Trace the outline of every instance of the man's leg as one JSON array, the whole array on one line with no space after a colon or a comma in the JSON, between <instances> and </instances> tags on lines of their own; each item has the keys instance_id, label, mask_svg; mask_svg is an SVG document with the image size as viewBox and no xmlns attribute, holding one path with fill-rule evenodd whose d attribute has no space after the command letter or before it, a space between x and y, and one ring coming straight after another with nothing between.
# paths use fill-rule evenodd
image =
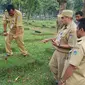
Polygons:
<instances>
[{"instance_id":1,"label":"man's leg","mask_svg":"<svg viewBox=\"0 0 85 85\"><path fill-rule=\"evenodd\" d=\"M54 75L55 80L58 80L58 64L57 59L58 53L57 55L57 50L54 51L56 52L54 52L52 57L49 63L49 66L51 71Z\"/></svg>"},{"instance_id":2,"label":"man's leg","mask_svg":"<svg viewBox=\"0 0 85 85\"><path fill-rule=\"evenodd\" d=\"M28 54L26 50L25 49L23 39L23 33L17 37L16 40L18 46L20 50L24 56Z\"/></svg>"},{"instance_id":3,"label":"man's leg","mask_svg":"<svg viewBox=\"0 0 85 85\"><path fill-rule=\"evenodd\" d=\"M13 39L13 37L10 33L9 35L5 37L5 42L6 44L5 45L6 51L8 55L12 55L13 53L11 47L11 42Z\"/></svg>"},{"instance_id":4,"label":"man's leg","mask_svg":"<svg viewBox=\"0 0 85 85\"><path fill-rule=\"evenodd\" d=\"M58 65L58 78L60 81L64 67L65 62L66 58L68 55L67 53L63 53L61 51L59 55L61 55L57 57Z\"/></svg>"},{"instance_id":5,"label":"man's leg","mask_svg":"<svg viewBox=\"0 0 85 85\"><path fill-rule=\"evenodd\" d=\"M56 80L60 80L63 70L64 66L65 58L66 58L68 54L60 52L56 50L55 52L54 52L49 64L51 71L54 75L54 77Z\"/></svg>"}]
</instances>

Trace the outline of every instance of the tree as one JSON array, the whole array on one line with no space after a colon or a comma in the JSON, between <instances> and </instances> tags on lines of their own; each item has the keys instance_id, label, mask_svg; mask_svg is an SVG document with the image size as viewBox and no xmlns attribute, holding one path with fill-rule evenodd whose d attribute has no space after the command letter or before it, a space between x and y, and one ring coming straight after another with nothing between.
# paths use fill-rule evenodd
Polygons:
<instances>
[{"instance_id":1,"label":"tree","mask_svg":"<svg viewBox=\"0 0 85 85\"><path fill-rule=\"evenodd\" d=\"M75 0L74 3L74 10L77 11L81 10L83 6L83 1L81 0Z\"/></svg>"},{"instance_id":2,"label":"tree","mask_svg":"<svg viewBox=\"0 0 85 85\"><path fill-rule=\"evenodd\" d=\"M37 8L39 3L38 4L38 0L26 0L24 3L25 7L24 7L26 12L25 12L27 15L28 20L29 19L33 13L34 13Z\"/></svg>"},{"instance_id":3,"label":"tree","mask_svg":"<svg viewBox=\"0 0 85 85\"><path fill-rule=\"evenodd\" d=\"M67 0L57 0L57 1L59 4L60 5L59 12L59 13L63 12L61 11L67 8L66 7Z\"/></svg>"},{"instance_id":4,"label":"tree","mask_svg":"<svg viewBox=\"0 0 85 85\"><path fill-rule=\"evenodd\" d=\"M66 10L67 0L57 0L57 2L58 2L60 7L59 8L59 15L65 8ZM59 28L61 25L61 23L58 19L57 17L56 24L56 28L58 33Z\"/></svg>"},{"instance_id":5,"label":"tree","mask_svg":"<svg viewBox=\"0 0 85 85\"><path fill-rule=\"evenodd\" d=\"M60 8L59 7L58 3L54 0L49 0L51 1L47 0L42 0L44 1L40 0L41 1L40 4L42 12L42 13L44 16L45 17L47 13L49 16L51 15L55 16L56 15L56 11Z\"/></svg>"},{"instance_id":6,"label":"tree","mask_svg":"<svg viewBox=\"0 0 85 85\"><path fill-rule=\"evenodd\" d=\"M7 3L9 2L6 0L0 0L0 3L1 9L5 10L6 4Z\"/></svg>"},{"instance_id":7,"label":"tree","mask_svg":"<svg viewBox=\"0 0 85 85\"><path fill-rule=\"evenodd\" d=\"M83 10L82 10L84 14L84 18L85 16L85 0L83 2Z\"/></svg>"}]
</instances>

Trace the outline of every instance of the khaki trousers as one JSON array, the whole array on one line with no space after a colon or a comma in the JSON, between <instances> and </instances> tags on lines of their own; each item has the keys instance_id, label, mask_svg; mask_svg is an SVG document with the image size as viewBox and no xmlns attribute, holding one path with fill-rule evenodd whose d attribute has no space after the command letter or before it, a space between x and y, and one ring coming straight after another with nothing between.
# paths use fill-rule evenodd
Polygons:
<instances>
[{"instance_id":1,"label":"khaki trousers","mask_svg":"<svg viewBox=\"0 0 85 85\"><path fill-rule=\"evenodd\" d=\"M14 35L16 34L11 33L11 30L8 35L8 37L7 35L5 39L6 45L5 44L6 51L10 56L12 54L11 43L14 38ZM23 39L23 34L25 33L20 33L22 34L19 34L17 38L15 38L17 44L22 54L25 55L27 54L27 51L25 49Z\"/></svg>"},{"instance_id":2,"label":"khaki trousers","mask_svg":"<svg viewBox=\"0 0 85 85\"><path fill-rule=\"evenodd\" d=\"M70 78L69 76L69 80L68 78L65 85L85 85L85 77L81 78L79 76L75 76L79 79L74 78L76 77L71 76ZM79 75L79 74L78 73L78 75Z\"/></svg>"},{"instance_id":3,"label":"khaki trousers","mask_svg":"<svg viewBox=\"0 0 85 85\"><path fill-rule=\"evenodd\" d=\"M64 65L65 60L68 55L68 53L66 53L55 50L55 52L54 52L52 57L49 63L50 69L53 74L54 74L54 78L57 80L60 80L61 76L63 71Z\"/></svg>"}]
</instances>

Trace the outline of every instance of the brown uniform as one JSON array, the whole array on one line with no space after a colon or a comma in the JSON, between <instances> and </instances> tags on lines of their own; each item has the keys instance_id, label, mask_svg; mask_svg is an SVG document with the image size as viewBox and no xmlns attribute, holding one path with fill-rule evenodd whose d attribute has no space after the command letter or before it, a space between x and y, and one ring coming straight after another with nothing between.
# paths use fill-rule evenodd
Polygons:
<instances>
[{"instance_id":1,"label":"brown uniform","mask_svg":"<svg viewBox=\"0 0 85 85\"><path fill-rule=\"evenodd\" d=\"M14 38L16 36L16 32L17 26L19 28L20 32L18 35L17 39L16 37L15 39L19 48L20 48L20 50L24 56L25 54L26 56L27 52L24 47L23 37L24 31L23 27L21 26L23 26L22 23L22 13L20 11L16 10L15 9L15 13L14 16L10 17L12 16L9 16L8 12L5 12L5 14L3 18L3 23L9 24L8 25L9 29L10 27L8 34L9 35L5 38L6 46L6 52L10 55L14 54L12 52L11 46L11 42Z\"/></svg>"},{"instance_id":2,"label":"brown uniform","mask_svg":"<svg viewBox=\"0 0 85 85\"><path fill-rule=\"evenodd\" d=\"M66 49L57 47L54 48L56 48L55 52L54 52L52 57L49 63L50 68L53 73L54 73L54 78L55 76L56 80L59 80L61 77L62 71L64 66L64 62L68 55L70 49ZM76 24L72 21L67 27L63 26L63 27L59 32L57 36L56 41L60 42L60 44L67 44L71 46L72 47L74 47L76 43L77 39L76 32Z\"/></svg>"},{"instance_id":3,"label":"brown uniform","mask_svg":"<svg viewBox=\"0 0 85 85\"><path fill-rule=\"evenodd\" d=\"M66 80L66 85L85 85L85 36L81 38L80 39L78 43L77 43L76 47L73 48L70 56L69 55L70 59L69 58L68 63L76 67L76 69L74 71L72 76L70 77L68 77L70 78Z\"/></svg>"}]
</instances>

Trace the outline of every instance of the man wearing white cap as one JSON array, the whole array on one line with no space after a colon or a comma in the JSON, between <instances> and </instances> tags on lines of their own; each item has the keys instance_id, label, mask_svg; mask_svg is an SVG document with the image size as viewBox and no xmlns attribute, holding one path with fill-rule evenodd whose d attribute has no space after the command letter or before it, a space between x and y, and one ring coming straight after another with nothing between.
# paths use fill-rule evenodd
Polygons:
<instances>
[{"instance_id":1,"label":"man wearing white cap","mask_svg":"<svg viewBox=\"0 0 85 85\"><path fill-rule=\"evenodd\" d=\"M72 19L73 15L73 11L69 10L63 10L61 14L61 20L64 25L60 31L58 32L57 37L52 39L48 39L43 40L44 43L50 41L51 40L52 42L52 43L56 49L55 52L54 52L52 57L49 63L50 68L52 73L54 74L54 78L57 80L60 80L63 68L64 68L64 64L65 60L67 57L69 53L69 52L71 49L72 48L75 46L77 40L76 31L76 27L77 27L73 20Z\"/></svg>"}]
</instances>

